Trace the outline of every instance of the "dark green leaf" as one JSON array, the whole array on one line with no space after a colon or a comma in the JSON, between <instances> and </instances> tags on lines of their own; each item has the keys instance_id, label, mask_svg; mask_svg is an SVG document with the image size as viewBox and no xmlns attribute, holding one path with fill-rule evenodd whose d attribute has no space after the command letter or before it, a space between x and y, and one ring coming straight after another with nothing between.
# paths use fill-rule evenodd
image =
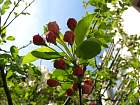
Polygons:
<instances>
[{"instance_id":1,"label":"dark green leaf","mask_svg":"<svg viewBox=\"0 0 140 105\"><path fill-rule=\"evenodd\" d=\"M96 55L100 53L101 49L101 47L100 43L97 39L93 38L91 38L86 40L78 46L76 50L76 54L79 58L88 59L95 57Z\"/></svg>"},{"instance_id":2,"label":"dark green leaf","mask_svg":"<svg viewBox=\"0 0 140 105\"><path fill-rule=\"evenodd\" d=\"M17 58L18 54L18 48L16 46L12 46L10 49L11 55L15 58Z\"/></svg>"},{"instance_id":3,"label":"dark green leaf","mask_svg":"<svg viewBox=\"0 0 140 105\"><path fill-rule=\"evenodd\" d=\"M9 70L6 77L7 79L11 77L13 75L13 71L11 70Z\"/></svg>"},{"instance_id":4,"label":"dark green leaf","mask_svg":"<svg viewBox=\"0 0 140 105\"><path fill-rule=\"evenodd\" d=\"M12 41L16 40L15 39L13 36L9 36L8 35L7 40Z\"/></svg>"},{"instance_id":5,"label":"dark green leaf","mask_svg":"<svg viewBox=\"0 0 140 105\"><path fill-rule=\"evenodd\" d=\"M36 57L42 59L49 60L59 58L62 56L57 52L42 52L36 51L32 51L31 54Z\"/></svg>"},{"instance_id":6,"label":"dark green leaf","mask_svg":"<svg viewBox=\"0 0 140 105\"><path fill-rule=\"evenodd\" d=\"M53 50L47 47L42 47L37 49L36 49L30 52L26 55L24 56L22 62L23 64L32 62L37 60L40 59L36 57L31 54L33 51L46 52L55 52Z\"/></svg>"},{"instance_id":7,"label":"dark green leaf","mask_svg":"<svg viewBox=\"0 0 140 105\"><path fill-rule=\"evenodd\" d=\"M53 73L54 74L52 74L55 79L62 81L64 80L65 71L63 70L56 69Z\"/></svg>"},{"instance_id":8,"label":"dark green leaf","mask_svg":"<svg viewBox=\"0 0 140 105\"><path fill-rule=\"evenodd\" d=\"M79 21L75 29L75 35L76 33L75 38L75 43L78 45L80 45L80 42L81 44L84 39L87 33L88 32L93 20L94 16L93 14L90 14L86 16Z\"/></svg>"},{"instance_id":9,"label":"dark green leaf","mask_svg":"<svg viewBox=\"0 0 140 105\"><path fill-rule=\"evenodd\" d=\"M11 1L10 0L6 0L2 6L1 16L2 15L4 15L6 13L7 9L11 8L10 7Z\"/></svg>"},{"instance_id":10,"label":"dark green leaf","mask_svg":"<svg viewBox=\"0 0 140 105\"><path fill-rule=\"evenodd\" d=\"M11 55L7 54L0 54L0 58L8 59L11 58Z\"/></svg>"},{"instance_id":11,"label":"dark green leaf","mask_svg":"<svg viewBox=\"0 0 140 105\"><path fill-rule=\"evenodd\" d=\"M4 0L0 0L0 4L2 4Z\"/></svg>"}]
</instances>

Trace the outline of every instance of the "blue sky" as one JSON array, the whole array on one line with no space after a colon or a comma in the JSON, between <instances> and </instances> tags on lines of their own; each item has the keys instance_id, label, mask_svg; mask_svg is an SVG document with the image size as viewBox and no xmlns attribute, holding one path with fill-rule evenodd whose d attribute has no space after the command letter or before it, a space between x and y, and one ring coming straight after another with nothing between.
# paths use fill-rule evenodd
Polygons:
<instances>
[{"instance_id":1,"label":"blue sky","mask_svg":"<svg viewBox=\"0 0 140 105\"><path fill-rule=\"evenodd\" d=\"M82 0L36 0L27 11L32 15L28 16L21 16L16 19L11 25L8 29L8 33L9 35L13 35L17 38L16 39L13 43L9 43L10 45L15 44L20 47L21 46L25 45L25 44L29 43L30 40L32 40L32 36L39 33L40 34L44 33L43 32L43 25L44 25L51 21L57 21L58 25L59 23L60 28L63 33L67 30L66 22L68 18L73 17L77 19L78 21L83 15L84 17L85 11L82 5ZM30 1L32 0L28 0L26 1Z\"/></svg>"},{"instance_id":2,"label":"blue sky","mask_svg":"<svg viewBox=\"0 0 140 105\"><path fill-rule=\"evenodd\" d=\"M66 23L68 18L71 17L73 17L77 19L78 21L85 13L85 11L82 5L82 1L80 0L41 0L38 5L39 5L40 13L39 11L40 16L38 17L40 21L39 23L40 29L39 31L42 33L42 27L43 25L48 23L50 21L57 21L62 32L64 33L67 29ZM51 62L42 61L43 66L44 65L47 65L47 67L50 71L53 67L51 66L53 66ZM37 61L36 65L38 63Z\"/></svg>"},{"instance_id":3,"label":"blue sky","mask_svg":"<svg viewBox=\"0 0 140 105\"><path fill-rule=\"evenodd\" d=\"M59 25L62 30L62 31L66 30L67 26L66 28L66 22L69 17L73 17L79 20L84 14L85 11L82 5L82 0L40 0L38 3L40 12L39 15L40 13L39 19L40 17L40 23L38 23L42 26L50 21L57 21Z\"/></svg>"}]
</instances>

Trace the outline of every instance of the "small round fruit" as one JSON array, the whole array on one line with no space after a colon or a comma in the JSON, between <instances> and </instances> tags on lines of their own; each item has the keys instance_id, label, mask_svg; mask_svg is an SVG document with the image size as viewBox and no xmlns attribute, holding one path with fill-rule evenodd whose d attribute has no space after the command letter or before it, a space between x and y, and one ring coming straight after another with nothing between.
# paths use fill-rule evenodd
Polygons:
<instances>
[{"instance_id":1,"label":"small round fruit","mask_svg":"<svg viewBox=\"0 0 140 105\"><path fill-rule=\"evenodd\" d=\"M57 69L65 69L66 68L66 64L64 60L65 59L58 59L60 60L55 60L54 63L54 67Z\"/></svg>"},{"instance_id":2,"label":"small round fruit","mask_svg":"<svg viewBox=\"0 0 140 105\"><path fill-rule=\"evenodd\" d=\"M39 35L34 35L33 38L33 43L36 45L45 45L45 42L43 38L38 34Z\"/></svg>"},{"instance_id":3,"label":"small round fruit","mask_svg":"<svg viewBox=\"0 0 140 105\"><path fill-rule=\"evenodd\" d=\"M93 86L93 81L89 79L87 80L86 81L85 79L84 84L88 85Z\"/></svg>"},{"instance_id":4,"label":"small round fruit","mask_svg":"<svg viewBox=\"0 0 140 105\"><path fill-rule=\"evenodd\" d=\"M48 25L48 31L51 31L55 33L56 34L58 34L59 30L59 25L55 22L57 21L52 21L54 22L49 22Z\"/></svg>"},{"instance_id":5,"label":"small round fruit","mask_svg":"<svg viewBox=\"0 0 140 105\"><path fill-rule=\"evenodd\" d=\"M92 92L93 88L92 86L84 84L82 87L82 93L85 94L90 94Z\"/></svg>"},{"instance_id":6,"label":"small round fruit","mask_svg":"<svg viewBox=\"0 0 140 105\"><path fill-rule=\"evenodd\" d=\"M78 85L75 81L72 86L73 91L77 91L78 89Z\"/></svg>"},{"instance_id":7,"label":"small round fruit","mask_svg":"<svg viewBox=\"0 0 140 105\"><path fill-rule=\"evenodd\" d=\"M88 105L98 105L94 102L92 102Z\"/></svg>"},{"instance_id":8,"label":"small round fruit","mask_svg":"<svg viewBox=\"0 0 140 105\"><path fill-rule=\"evenodd\" d=\"M74 38L75 36L73 31L66 31L64 35L64 39L63 39L65 42L69 42L67 43L71 45L74 43Z\"/></svg>"},{"instance_id":9,"label":"small round fruit","mask_svg":"<svg viewBox=\"0 0 140 105\"><path fill-rule=\"evenodd\" d=\"M48 31L46 34L46 38L47 42L54 44L56 44L56 36L52 31Z\"/></svg>"},{"instance_id":10,"label":"small round fruit","mask_svg":"<svg viewBox=\"0 0 140 105\"><path fill-rule=\"evenodd\" d=\"M80 77L84 76L84 71L82 67L78 66L76 66L73 71L73 75Z\"/></svg>"},{"instance_id":11,"label":"small round fruit","mask_svg":"<svg viewBox=\"0 0 140 105\"><path fill-rule=\"evenodd\" d=\"M72 96L73 92L73 90L71 89L67 89L66 94L68 96Z\"/></svg>"},{"instance_id":12,"label":"small round fruit","mask_svg":"<svg viewBox=\"0 0 140 105\"><path fill-rule=\"evenodd\" d=\"M59 85L59 82L57 80L51 79L49 79L48 78L47 83L50 87L55 87Z\"/></svg>"},{"instance_id":13,"label":"small round fruit","mask_svg":"<svg viewBox=\"0 0 140 105\"><path fill-rule=\"evenodd\" d=\"M72 30L73 32L75 28L77 24L77 23L76 19L72 18L69 18L67 22L67 24L68 28Z\"/></svg>"}]
</instances>

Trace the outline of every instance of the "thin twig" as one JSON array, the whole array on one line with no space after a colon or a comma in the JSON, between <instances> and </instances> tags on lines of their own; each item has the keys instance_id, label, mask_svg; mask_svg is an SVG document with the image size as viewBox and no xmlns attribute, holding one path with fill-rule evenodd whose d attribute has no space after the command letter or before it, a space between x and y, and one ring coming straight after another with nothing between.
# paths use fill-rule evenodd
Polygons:
<instances>
[{"instance_id":1,"label":"thin twig","mask_svg":"<svg viewBox=\"0 0 140 105\"><path fill-rule=\"evenodd\" d=\"M8 20L13 12L20 2L22 0L18 0L18 1L13 8L7 17L3 25L4 26L5 26Z\"/></svg>"},{"instance_id":2,"label":"thin twig","mask_svg":"<svg viewBox=\"0 0 140 105\"><path fill-rule=\"evenodd\" d=\"M23 49L27 47L31 44L32 44L31 40L28 44L23 46L18 49L19 50ZM10 51L7 51L0 48L0 51L2 51L6 53L10 53Z\"/></svg>"},{"instance_id":3,"label":"thin twig","mask_svg":"<svg viewBox=\"0 0 140 105\"><path fill-rule=\"evenodd\" d=\"M80 105L82 105L82 93L81 84L82 83L78 84L79 92L79 100L80 98L79 102L80 100Z\"/></svg>"},{"instance_id":4,"label":"thin twig","mask_svg":"<svg viewBox=\"0 0 140 105\"><path fill-rule=\"evenodd\" d=\"M31 44L32 44L32 42L31 40L28 44L23 46L18 49L19 50L23 49L27 47Z\"/></svg>"},{"instance_id":5,"label":"thin twig","mask_svg":"<svg viewBox=\"0 0 140 105\"><path fill-rule=\"evenodd\" d=\"M24 11L36 0L34 0L26 6L22 11L9 22L6 26L1 29L2 32L5 28L6 28L18 17L23 13L24 13Z\"/></svg>"},{"instance_id":6,"label":"thin twig","mask_svg":"<svg viewBox=\"0 0 140 105\"><path fill-rule=\"evenodd\" d=\"M4 50L0 48L0 51L7 53L9 53L9 51Z\"/></svg>"}]
</instances>

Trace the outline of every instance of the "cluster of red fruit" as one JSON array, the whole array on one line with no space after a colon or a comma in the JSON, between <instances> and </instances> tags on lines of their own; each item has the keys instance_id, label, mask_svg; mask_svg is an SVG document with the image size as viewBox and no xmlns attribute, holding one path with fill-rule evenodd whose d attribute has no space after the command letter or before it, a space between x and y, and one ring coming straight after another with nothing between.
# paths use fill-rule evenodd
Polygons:
<instances>
[{"instance_id":1,"label":"cluster of red fruit","mask_svg":"<svg viewBox=\"0 0 140 105\"><path fill-rule=\"evenodd\" d=\"M49 22L47 26L48 27L48 31L45 36L47 37L44 39L43 37L38 34L38 35L33 36L33 43L36 45L45 45L45 40L46 39L47 42L54 44L56 44L56 38L59 37L59 26L56 22L57 21L52 22ZM74 30L77 24L77 21L73 18L69 18L67 22L67 25L70 30L71 31L67 31L65 32L63 40L66 42L68 42L68 44L72 45L74 41L74 35L75 37L74 32Z\"/></svg>"},{"instance_id":2,"label":"cluster of red fruit","mask_svg":"<svg viewBox=\"0 0 140 105\"><path fill-rule=\"evenodd\" d=\"M66 95L68 96L72 96L74 92L76 92L79 88L79 86L82 90L82 94L88 94L88 95L92 93L93 87L93 80L90 78L84 78L85 68L81 65L77 64L73 64L76 65L73 68L73 76L77 78L82 78L84 79L80 82L74 80L74 81L71 87L70 88L66 90ZM33 36L33 43L36 45L46 45L46 40L49 43L51 43L55 45L57 44L56 39L59 38L60 38L59 33L59 27L57 23L55 22L50 22L47 24L48 30L45 35L45 38L44 38L38 34L38 35ZM75 30L77 23L77 21L73 18L69 18L67 22L67 25L70 30L65 32L63 39L63 41L68 43L69 45L73 45L75 36L74 30ZM64 58L59 58L54 61L54 68L63 70L67 69L68 64L66 63L66 59ZM60 83L60 82L54 79L48 79L47 82L48 86L52 87L56 87L61 84ZM93 105L92 103L91 105Z\"/></svg>"},{"instance_id":3,"label":"cluster of red fruit","mask_svg":"<svg viewBox=\"0 0 140 105\"><path fill-rule=\"evenodd\" d=\"M93 81L91 79L88 79L84 80L82 87L82 93L85 94L90 94L92 92L93 88ZM64 59L62 58L54 61L54 66L56 69L60 69L64 70L66 68L67 64L66 64ZM84 71L83 67L79 66L75 66L77 67L74 67L73 71L73 75L79 77L83 77L84 75L85 69ZM78 83L74 82L71 88L70 88L66 91L66 95L69 96L70 96L74 93L73 92L78 90ZM57 80L49 79L47 82L47 84L51 87L55 87L59 85L59 82Z\"/></svg>"}]
</instances>

